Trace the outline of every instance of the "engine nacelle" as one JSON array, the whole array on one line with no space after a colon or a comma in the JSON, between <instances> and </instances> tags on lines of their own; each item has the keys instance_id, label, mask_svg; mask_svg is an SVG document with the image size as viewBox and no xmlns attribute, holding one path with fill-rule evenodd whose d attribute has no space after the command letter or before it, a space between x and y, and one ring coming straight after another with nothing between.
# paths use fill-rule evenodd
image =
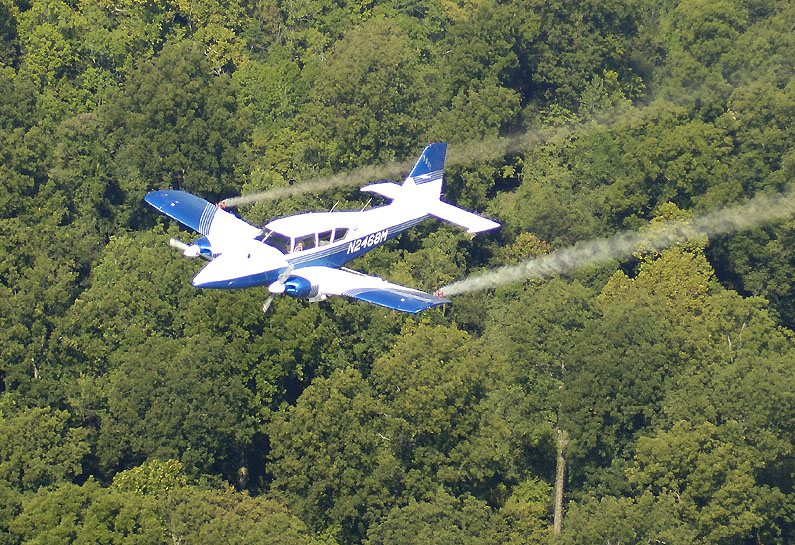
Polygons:
<instances>
[{"instance_id":1,"label":"engine nacelle","mask_svg":"<svg viewBox=\"0 0 795 545\"><path fill-rule=\"evenodd\" d=\"M209 239L205 235L195 240L191 245L198 248L198 253L203 256L211 259L214 257Z\"/></svg>"},{"instance_id":2,"label":"engine nacelle","mask_svg":"<svg viewBox=\"0 0 795 545\"><path fill-rule=\"evenodd\" d=\"M310 284L312 283L305 278L298 276L290 276L284 283L284 293L295 298L313 298L317 296L319 291L319 286Z\"/></svg>"}]
</instances>

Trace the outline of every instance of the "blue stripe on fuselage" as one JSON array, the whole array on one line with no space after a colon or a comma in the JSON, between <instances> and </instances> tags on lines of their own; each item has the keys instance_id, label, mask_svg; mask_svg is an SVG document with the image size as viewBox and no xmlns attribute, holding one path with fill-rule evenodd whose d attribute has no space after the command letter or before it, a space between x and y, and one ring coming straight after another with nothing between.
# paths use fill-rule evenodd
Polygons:
<instances>
[{"instance_id":1,"label":"blue stripe on fuselage","mask_svg":"<svg viewBox=\"0 0 795 545\"><path fill-rule=\"evenodd\" d=\"M376 233L369 233L365 236L336 242L314 253L288 254L286 257L296 270L304 267L315 266L340 267L353 259L393 238L430 217L426 215L377 231L379 233L384 231L388 233L378 242L368 246L361 246L357 252L349 252L350 244L369 237ZM215 282L206 283L195 287L215 289L231 289L267 286L276 281L285 268L281 268L244 277Z\"/></svg>"},{"instance_id":2,"label":"blue stripe on fuselage","mask_svg":"<svg viewBox=\"0 0 795 545\"><path fill-rule=\"evenodd\" d=\"M231 289L246 288L264 286L268 286L277 280L279 275L287 268L277 269L278 270L267 271L244 277L214 282L209 282L199 285L193 284L195 287L211 289Z\"/></svg>"},{"instance_id":3,"label":"blue stripe on fuselage","mask_svg":"<svg viewBox=\"0 0 795 545\"><path fill-rule=\"evenodd\" d=\"M287 256L288 261L297 269L309 266L317 266L340 267L357 257L393 238L430 217L426 216L415 218L394 226L368 234L366 236L349 239L331 245L318 252L295 255L295 257ZM361 244L355 251L351 251L350 245L387 230L385 238L366 246Z\"/></svg>"}]
</instances>

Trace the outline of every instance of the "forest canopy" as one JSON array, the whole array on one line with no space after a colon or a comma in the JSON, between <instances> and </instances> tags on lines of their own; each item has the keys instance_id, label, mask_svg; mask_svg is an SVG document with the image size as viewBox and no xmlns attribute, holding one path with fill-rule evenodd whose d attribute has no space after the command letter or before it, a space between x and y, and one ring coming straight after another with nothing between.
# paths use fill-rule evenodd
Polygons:
<instances>
[{"instance_id":1,"label":"forest canopy","mask_svg":"<svg viewBox=\"0 0 795 545\"><path fill-rule=\"evenodd\" d=\"M282 297L263 315L264 289L218 292L189 286L199 266L167 248L168 237L192 237L143 203L146 192L174 187L213 201L416 157L427 141L448 141L451 159L445 173L444 199L501 222L500 230L475 237L433 219L351 263L356 269L427 291L484 270L666 220L684 221L761 194L792 192L795 157L795 4L781 0L612 0L569 2L530 0L331 1L323 0L0 0L0 543L256 543L337 545L603 543L786 544L794 540L793 441L795 434L795 217L657 251L639 247L631 256L453 298L453 304L414 317L340 298L314 304ZM361 209L368 201L354 185L241 207L235 212L254 224L303 210ZM556 490L562 493L562 511L555 512Z\"/></svg>"}]
</instances>

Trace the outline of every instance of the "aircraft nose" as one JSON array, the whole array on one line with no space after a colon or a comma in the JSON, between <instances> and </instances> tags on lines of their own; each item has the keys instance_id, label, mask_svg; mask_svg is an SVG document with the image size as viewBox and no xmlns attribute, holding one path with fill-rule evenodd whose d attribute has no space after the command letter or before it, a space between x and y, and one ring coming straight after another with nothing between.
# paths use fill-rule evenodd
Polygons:
<instances>
[{"instance_id":1,"label":"aircraft nose","mask_svg":"<svg viewBox=\"0 0 795 545\"><path fill-rule=\"evenodd\" d=\"M192 285L199 288L213 288L220 289L241 288L268 285L272 283L278 275L278 271L286 266L286 261L283 255L276 250L256 241L232 251L226 251L208 264L193 278Z\"/></svg>"},{"instance_id":2,"label":"aircraft nose","mask_svg":"<svg viewBox=\"0 0 795 545\"><path fill-rule=\"evenodd\" d=\"M237 275L228 259L222 254L204 267L194 278L191 283L194 287L201 288L231 288Z\"/></svg>"}]
</instances>

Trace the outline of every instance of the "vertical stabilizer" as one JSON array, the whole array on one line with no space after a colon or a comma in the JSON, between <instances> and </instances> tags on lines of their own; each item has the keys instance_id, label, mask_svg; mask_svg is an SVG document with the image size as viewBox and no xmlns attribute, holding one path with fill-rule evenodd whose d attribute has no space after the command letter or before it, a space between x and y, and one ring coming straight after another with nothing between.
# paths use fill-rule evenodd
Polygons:
<instances>
[{"instance_id":1,"label":"vertical stabilizer","mask_svg":"<svg viewBox=\"0 0 795 545\"><path fill-rule=\"evenodd\" d=\"M446 155L447 145L446 141L428 144L404 183L408 183L411 179L417 185L431 182L442 177Z\"/></svg>"},{"instance_id":2,"label":"vertical stabilizer","mask_svg":"<svg viewBox=\"0 0 795 545\"><path fill-rule=\"evenodd\" d=\"M463 227L471 234L498 228L500 224L440 200L443 180L443 172L447 147L445 142L429 144L424 150L414 167L401 186L390 182L384 182L361 187L361 191L376 193L393 200L394 205L412 210L418 218L428 214Z\"/></svg>"},{"instance_id":3,"label":"vertical stabilizer","mask_svg":"<svg viewBox=\"0 0 795 545\"><path fill-rule=\"evenodd\" d=\"M403 183L405 189L411 188L414 198L439 199L441 194L443 173L447 147L447 142L430 143L424 150L412 170Z\"/></svg>"}]
</instances>

